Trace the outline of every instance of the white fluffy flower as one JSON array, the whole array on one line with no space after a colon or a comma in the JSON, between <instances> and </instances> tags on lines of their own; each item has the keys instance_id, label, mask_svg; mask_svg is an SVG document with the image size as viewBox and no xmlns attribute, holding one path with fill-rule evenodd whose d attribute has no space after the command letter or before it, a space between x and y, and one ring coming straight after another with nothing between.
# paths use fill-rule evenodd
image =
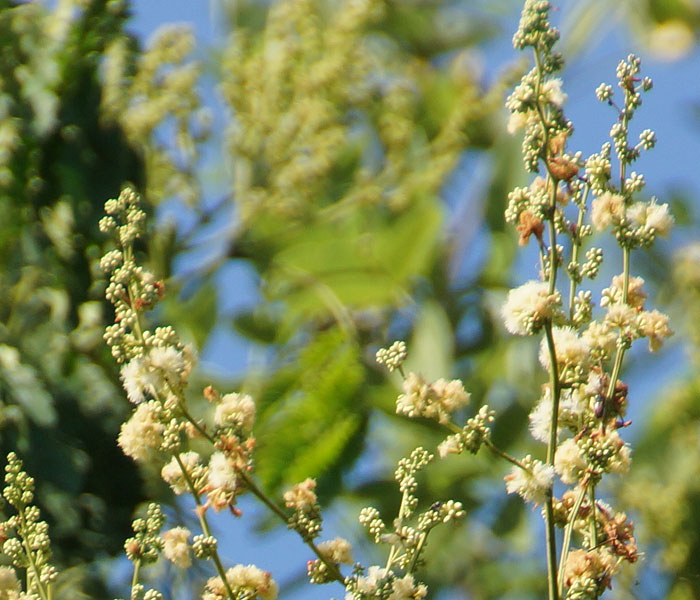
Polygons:
<instances>
[{"instance_id":1,"label":"white fluffy flower","mask_svg":"<svg viewBox=\"0 0 700 600\"><path fill-rule=\"evenodd\" d=\"M190 531L184 527L175 527L165 532L162 537L164 542L163 551L166 558L176 565L184 569L188 568L192 563L188 539L190 535Z\"/></svg>"},{"instance_id":2,"label":"white fluffy flower","mask_svg":"<svg viewBox=\"0 0 700 600\"><path fill-rule=\"evenodd\" d=\"M404 381L402 386L403 392L397 399L396 412L411 417L422 417L436 420L441 423L449 422L451 414L463 407L468 403L470 396L464 389L462 382L458 380L448 381L444 379L440 379L429 385L420 374L410 372Z\"/></svg>"},{"instance_id":3,"label":"white fluffy flower","mask_svg":"<svg viewBox=\"0 0 700 600\"><path fill-rule=\"evenodd\" d=\"M573 484L577 482L586 468L586 461L578 445L574 439L567 439L557 448L555 456L554 466L562 481L567 484Z\"/></svg>"},{"instance_id":4,"label":"white fluffy flower","mask_svg":"<svg viewBox=\"0 0 700 600\"><path fill-rule=\"evenodd\" d=\"M388 573L387 569L376 566L370 566L365 576L358 577L356 585L357 591L363 594L371 595L376 591L379 584L387 577ZM351 600L352 600L353 596L349 594L345 596Z\"/></svg>"},{"instance_id":5,"label":"white fluffy flower","mask_svg":"<svg viewBox=\"0 0 700 600\"><path fill-rule=\"evenodd\" d=\"M351 544L343 538L337 537L337 538L318 544L318 548L322 555L328 560L334 563L351 565L353 563L352 550Z\"/></svg>"},{"instance_id":6,"label":"white fluffy flower","mask_svg":"<svg viewBox=\"0 0 700 600\"><path fill-rule=\"evenodd\" d=\"M586 339L579 337L575 329L568 327L554 327L552 331L556 356L556 359L560 374L566 369L574 369L579 368L584 371L589 364L590 346ZM539 357L540 363L548 372L551 368L548 343L546 338L543 338L541 343Z\"/></svg>"},{"instance_id":7,"label":"white fluffy flower","mask_svg":"<svg viewBox=\"0 0 700 600\"><path fill-rule=\"evenodd\" d=\"M529 426L532 436L537 440L544 443L548 443L550 438L552 409L552 401L550 393L546 393L542 397L533 410L529 414L530 425Z\"/></svg>"},{"instance_id":8,"label":"white fluffy flower","mask_svg":"<svg viewBox=\"0 0 700 600\"><path fill-rule=\"evenodd\" d=\"M664 237L668 235L674 223L674 217L669 213L668 204L658 204L653 200L648 204L644 202L637 202L627 209L627 217L636 225L645 227L648 230L653 230L656 234Z\"/></svg>"},{"instance_id":9,"label":"white fluffy flower","mask_svg":"<svg viewBox=\"0 0 700 600\"><path fill-rule=\"evenodd\" d=\"M159 375L148 368L148 364L143 358L137 357L121 367L121 378L129 400L135 404L139 404L145 400L145 394L154 395L160 381Z\"/></svg>"},{"instance_id":10,"label":"white fluffy flower","mask_svg":"<svg viewBox=\"0 0 700 600\"><path fill-rule=\"evenodd\" d=\"M628 472L631 464L631 449L621 438L617 430L609 430L607 433L607 438L606 442L608 447L616 448L616 453L610 459L607 466L607 470L611 473L624 474Z\"/></svg>"},{"instance_id":11,"label":"white fluffy flower","mask_svg":"<svg viewBox=\"0 0 700 600\"><path fill-rule=\"evenodd\" d=\"M162 347L158 346L151 349L149 353L149 358L150 366L161 371L164 375L173 380L179 380L185 369L185 360L182 354L172 346Z\"/></svg>"},{"instance_id":12,"label":"white fluffy flower","mask_svg":"<svg viewBox=\"0 0 700 600\"><path fill-rule=\"evenodd\" d=\"M666 315L656 310L648 312L642 312L639 317L639 321L640 331L643 336L648 338L650 351L655 352L661 348L664 339L673 335L673 331L668 326L669 317Z\"/></svg>"},{"instance_id":13,"label":"white fluffy flower","mask_svg":"<svg viewBox=\"0 0 700 600\"><path fill-rule=\"evenodd\" d=\"M548 101L558 107L561 107L568 97L562 90L562 80L558 78L547 80L542 87L542 93Z\"/></svg>"},{"instance_id":14,"label":"white fluffy flower","mask_svg":"<svg viewBox=\"0 0 700 600\"><path fill-rule=\"evenodd\" d=\"M235 472L231 463L225 455L221 452L216 452L210 457L209 466L208 483L210 487L217 489L231 492L236 489L237 479Z\"/></svg>"},{"instance_id":15,"label":"white fluffy flower","mask_svg":"<svg viewBox=\"0 0 700 600\"><path fill-rule=\"evenodd\" d=\"M218 427L230 427L234 426L240 428L243 434L249 435L252 430L255 418L256 410L254 401L249 395L234 393L223 395L216 408L215 413L215 422Z\"/></svg>"},{"instance_id":16,"label":"white fluffy flower","mask_svg":"<svg viewBox=\"0 0 700 600\"><path fill-rule=\"evenodd\" d=\"M544 390L542 397L529 416L531 434L535 439L544 443L548 443L550 439L552 411L553 403L548 385ZM561 391L559 406L559 428L576 425L579 417L585 406L586 396L577 390L566 389Z\"/></svg>"},{"instance_id":17,"label":"white fluffy flower","mask_svg":"<svg viewBox=\"0 0 700 600\"><path fill-rule=\"evenodd\" d=\"M157 401L150 401L145 403L139 404L129 420L122 424L118 439L118 443L125 454L138 461L145 461L150 455L151 451L159 448L163 440L164 426L158 421L159 407Z\"/></svg>"},{"instance_id":18,"label":"white fluffy flower","mask_svg":"<svg viewBox=\"0 0 700 600\"><path fill-rule=\"evenodd\" d=\"M21 584L13 568L8 566L0 566L0 600L18 600L21 589Z\"/></svg>"},{"instance_id":19,"label":"white fluffy flower","mask_svg":"<svg viewBox=\"0 0 700 600\"><path fill-rule=\"evenodd\" d=\"M523 112L515 111L510 113L506 128L509 134L513 135L518 131L526 126L531 119L537 114L533 111Z\"/></svg>"},{"instance_id":20,"label":"white fluffy flower","mask_svg":"<svg viewBox=\"0 0 700 600\"><path fill-rule=\"evenodd\" d=\"M268 572L264 571L253 565L237 565L225 571L226 581L233 590L236 597L257 598L264 600L276 600L278 592L278 588L276 583ZM202 600L219 600L228 596L221 577L212 577L207 582Z\"/></svg>"},{"instance_id":21,"label":"white fluffy flower","mask_svg":"<svg viewBox=\"0 0 700 600\"><path fill-rule=\"evenodd\" d=\"M623 196L606 191L592 201L592 206L591 217L594 228L598 231L602 231L612 224L617 224L622 220L625 214L625 202Z\"/></svg>"},{"instance_id":22,"label":"white fluffy flower","mask_svg":"<svg viewBox=\"0 0 700 600\"><path fill-rule=\"evenodd\" d=\"M659 235L664 236L668 235L674 223L674 219L668 209L668 204L657 204L652 201L647 208L646 215L646 227L652 229Z\"/></svg>"},{"instance_id":23,"label":"white fluffy flower","mask_svg":"<svg viewBox=\"0 0 700 600\"><path fill-rule=\"evenodd\" d=\"M603 290L601 294L601 306L605 307L623 303L623 294L625 278L624 273L613 277L611 285ZM647 297L646 293L643 291L644 279L640 277L629 277L628 282L628 294L626 304L634 308L639 309L643 308L644 303Z\"/></svg>"},{"instance_id":24,"label":"white fluffy flower","mask_svg":"<svg viewBox=\"0 0 700 600\"><path fill-rule=\"evenodd\" d=\"M554 468L550 465L545 464L538 460L533 459L529 454L521 462L528 470L523 469L518 466L514 466L509 474L505 477L506 483L506 488L508 493L517 493L526 501L541 505L545 500L547 491L551 488L554 477Z\"/></svg>"},{"instance_id":25,"label":"white fluffy flower","mask_svg":"<svg viewBox=\"0 0 700 600\"><path fill-rule=\"evenodd\" d=\"M557 314L561 301L561 297L558 292L550 293L548 283L532 280L512 290L508 294L507 299L502 309L502 314L506 328L510 333L518 335L528 335L537 331L542 325L545 320L554 318Z\"/></svg>"},{"instance_id":26,"label":"white fluffy flower","mask_svg":"<svg viewBox=\"0 0 700 600\"><path fill-rule=\"evenodd\" d=\"M188 486L182 472L180 465L174 457L161 469L161 476L165 482L169 484L175 493L175 494L180 495L188 491ZM199 466L200 457L195 451L189 451L179 455L180 460L190 476L191 477L195 468Z\"/></svg>"},{"instance_id":27,"label":"white fluffy flower","mask_svg":"<svg viewBox=\"0 0 700 600\"><path fill-rule=\"evenodd\" d=\"M388 599L389 600L416 600L427 597L427 588L422 584L416 584L412 575L408 574L401 578L395 579L392 583L392 592Z\"/></svg>"},{"instance_id":28,"label":"white fluffy flower","mask_svg":"<svg viewBox=\"0 0 700 600\"><path fill-rule=\"evenodd\" d=\"M317 497L315 492L316 484L315 480L310 477L305 480L295 485L283 494L285 505L289 508L300 511L309 511L317 504Z\"/></svg>"},{"instance_id":29,"label":"white fluffy flower","mask_svg":"<svg viewBox=\"0 0 700 600\"><path fill-rule=\"evenodd\" d=\"M446 458L450 454L459 454L462 450L462 445L460 441L459 435L450 435L438 445L438 451L440 458Z\"/></svg>"},{"instance_id":30,"label":"white fluffy flower","mask_svg":"<svg viewBox=\"0 0 700 600\"><path fill-rule=\"evenodd\" d=\"M582 334L582 338L588 343L591 348L593 354L606 358L611 356L616 347L616 336L605 324L598 321L592 321L587 328Z\"/></svg>"}]
</instances>

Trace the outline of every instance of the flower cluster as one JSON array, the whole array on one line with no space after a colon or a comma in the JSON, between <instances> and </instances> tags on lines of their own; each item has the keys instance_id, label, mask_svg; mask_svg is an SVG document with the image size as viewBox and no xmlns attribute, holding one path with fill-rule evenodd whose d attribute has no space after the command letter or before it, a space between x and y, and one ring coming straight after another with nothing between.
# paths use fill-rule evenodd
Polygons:
<instances>
[{"instance_id":1,"label":"flower cluster","mask_svg":"<svg viewBox=\"0 0 700 600\"><path fill-rule=\"evenodd\" d=\"M0 524L2 544L2 554L8 558L11 566L0 567L0 596L9 600L20 599L34 600L51 597L54 582L58 574L55 568L50 564L51 553L47 522L40 520L40 510L32 504L34 500L34 480L23 469L22 463L15 453L10 453L7 458L2 496L14 510L14 514ZM26 589L22 592L22 586L17 576L17 570L26 571Z\"/></svg>"},{"instance_id":2,"label":"flower cluster","mask_svg":"<svg viewBox=\"0 0 700 600\"><path fill-rule=\"evenodd\" d=\"M434 503L426 510L416 515L418 500L415 494L418 486L416 474L435 458L423 448L417 447L410 456L399 461L395 474L402 496L399 512L391 530L374 507L366 507L361 511L359 520L377 544L387 544L390 548L386 567L372 566L365 570L361 565L356 564L352 575L345 580L346 600L380 599L385 600L408 600L424 598L427 594L426 586L416 581L412 573L421 563L421 555L425 548L430 531L437 525L461 518L465 515L461 503L452 500Z\"/></svg>"},{"instance_id":3,"label":"flower cluster","mask_svg":"<svg viewBox=\"0 0 700 600\"><path fill-rule=\"evenodd\" d=\"M285 505L294 511L292 516L289 521L289 527L299 532L303 539L307 540L311 540L319 535L321 528L321 516L320 509L315 491L316 483L314 479L308 478L306 480L294 486L284 494Z\"/></svg>"},{"instance_id":4,"label":"flower cluster","mask_svg":"<svg viewBox=\"0 0 700 600\"><path fill-rule=\"evenodd\" d=\"M509 292L502 313L506 329L515 335L532 335L543 332L538 359L550 378L529 417L532 437L548 445L545 462L528 456L515 463L506 480L507 491L520 494L526 501L542 505L547 528L549 600L597 598L609 584L621 561L635 562L637 555L632 526L623 513L617 513L595 498L596 486L607 473L627 473L632 451L619 434L626 425L628 387L620 378L625 353L636 339L645 338L654 352L671 333L666 315L645 309L644 279L631 275L631 250L652 245L658 236L667 236L674 222L666 204L637 198L645 186L644 176L628 169L642 151L653 148L657 139L651 130L643 130L636 145L630 142L629 122L642 103L642 94L652 88L651 80L640 75L641 61L632 54L618 64L617 77L622 96L619 105L611 85L603 84L595 91L599 100L613 107L617 114L609 138L600 151L584 160L580 152L566 151L573 127L564 114L561 81L553 76L564 65L561 56L552 50L559 34L549 23L549 1L526 0L514 46L518 49L532 48L536 64L517 86L505 104L511 113L508 129L513 133L524 127L523 152L525 165L531 172L541 172L528 187L516 188L510 195L505 219L515 225L522 245L536 238L540 255L540 280L530 281ZM600 313L595 312L593 294L578 287L598 275L603 259L602 249L583 246L594 233L611 232L621 249L623 270L600 295ZM559 500L552 495L556 476L570 488ZM558 553L554 526L564 527L563 546ZM568 299L560 289L559 272L568 275ZM574 532L582 536L582 549L569 551ZM613 175L613 160L619 165L619 178Z\"/></svg>"},{"instance_id":5,"label":"flower cluster","mask_svg":"<svg viewBox=\"0 0 700 600\"><path fill-rule=\"evenodd\" d=\"M227 570L224 577L218 576L209 579L206 584L202 600L223 600L227 598L244 598L266 600L273 600L277 599L278 587L270 573L264 571L253 565L244 566L239 564Z\"/></svg>"},{"instance_id":6,"label":"flower cluster","mask_svg":"<svg viewBox=\"0 0 700 600\"><path fill-rule=\"evenodd\" d=\"M459 454L466 451L475 455L490 436L490 430L489 426L494 420L495 416L495 412L489 409L488 405L483 405L474 417L471 417L460 431L447 437L438 447L438 452L441 458L445 458L449 454Z\"/></svg>"},{"instance_id":7,"label":"flower cluster","mask_svg":"<svg viewBox=\"0 0 700 600\"><path fill-rule=\"evenodd\" d=\"M322 527L321 510L315 490L316 482L311 477L291 487L283 494L284 506L278 505L257 486L253 478L255 402L245 393L221 393L210 385L201 394L209 404L207 414L197 419L191 414L187 396L190 374L194 366L193 352L181 343L171 327L148 329L145 312L155 307L166 287L136 262L134 244L146 231L139 196L127 187L116 200L108 200L101 230L113 234L117 248L107 252L100 265L111 278L105 294L114 306L115 323L107 328L105 338L121 368L124 389L135 410L122 427L117 441L125 453L135 460L156 467L175 494L190 494L194 499L202 533L195 534L179 525L159 534L166 521L156 504L151 506L146 517L134 521L135 536L126 541L126 554L134 563L133 599L156 600L162 596L138 582L140 566L155 562L161 555L180 568L188 568L194 559L211 560L218 574L207 581L202 597L207 600L274 599L278 588L269 574L251 565L225 569L218 553L218 545L208 523L207 510L226 511L241 515L235 504L240 493L251 491L309 546L317 557L306 564L311 583L343 582L349 598L419 599L427 594L426 586L414 580L413 571L419 566L429 532L440 523L446 523L465 515L460 502L438 502L416 515L418 504L416 474L434 458L421 447L399 463L396 475L402 497L401 508L391 531L376 513L369 524L377 543L389 545L389 560L386 568L353 566L353 576L343 576L341 566L353 564L351 545L341 537L315 544ZM430 384L413 372L406 377L397 410L407 415L430 418L447 425L454 414L468 404L469 396L460 381L439 380ZM494 416L485 406L467 424L460 434L460 446L475 452L488 437L488 425ZM379 351L376 358L390 370L401 369L407 351L404 342L396 342L388 349Z\"/></svg>"},{"instance_id":8,"label":"flower cluster","mask_svg":"<svg viewBox=\"0 0 700 600\"><path fill-rule=\"evenodd\" d=\"M397 413L412 417L422 417L436 420L441 423L447 423L454 412L467 405L469 398L469 394L465 392L462 382L458 380L447 381L441 378L430 385L420 374L410 372L403 382L403 392L397 400Z\"/></svg>"},{"instance_id":9,"label":"flower cluster","mask_svg":"<svg viewBox=\"0 0 700 600\"><path fill-rule=\"evenodd\" d=\"M396 369L400 369L407 355L406 343L402 341L396 341L388 348L380 348L376 354L376 359L377 363L385 366L391 372Z\"/></svg>"}]
</instances>

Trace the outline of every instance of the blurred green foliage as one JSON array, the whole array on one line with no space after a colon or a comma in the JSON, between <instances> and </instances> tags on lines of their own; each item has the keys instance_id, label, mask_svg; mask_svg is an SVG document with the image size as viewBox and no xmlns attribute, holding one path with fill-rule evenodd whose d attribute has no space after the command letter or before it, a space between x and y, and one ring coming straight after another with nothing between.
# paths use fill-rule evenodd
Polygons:
<instances>
[{"instance_id":1,"label":"blurred green foliage","mask_svg":"<svg viewBox=\"0 0 700 600\"><path fill-rule=\"evenodd\" d=\"M83 6L62 2L51 12L39 4L0 3L0 291L0 345L1 443L4 453L15 448L24 456L27 467L36 477L42 506L51 523L57 556L62 563L74 564L119 551L134 507L142 498L138 474L113 443L127 409L120 395L116 369L103 344L104 314L94 264L100 253L101 240L96 225L102 211L102 199L118 191L124 180L141 181L143 174L142 160L129 146L120 130L101 121L99 67L106 44L121 34L126 12L118 2L97 2Z\"/></svg>"}]
</instances>

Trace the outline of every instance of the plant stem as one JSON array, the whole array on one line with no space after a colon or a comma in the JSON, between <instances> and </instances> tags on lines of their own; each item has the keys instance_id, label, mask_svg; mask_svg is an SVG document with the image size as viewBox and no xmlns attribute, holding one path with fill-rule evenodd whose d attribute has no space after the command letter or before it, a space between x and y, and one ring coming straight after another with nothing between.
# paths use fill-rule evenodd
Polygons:
<instances>
[{"instance_id":1,"label":"plant stem","mask_svg":"<svg viewBox=\"0 0 700 600\"><path fill-rule=\"evenodd\" d=\"M134 589L138 583L139 579L140 570L141 564L141 560L138 558L136 558L133 563L134 565L134 570L131 583L132 596L133 598Z\"/></svg>"},{"instance_id":2,"label":"plant stem","mask_svg":"<svg viewBox=\"0 0 700 600\"><path fill-rule=\"evenodd\" d=\"M568 522L567 523L564 532L561 555L559 566L558 579L558 585L559 593L563 595L565 570L574 524L586 494L587 484L581 484Z\"/></svg>"},{"instance_id":3,"label":"plant stem","mask_svg":"<svg viewBox=\"0 0 700 600\"><path fill-rule=\"evenodd\" d=\"M198 509L202 508L201 498L185 466L182 462L177 452L174 456L180 468L191 494L194 499ZM235 600L234 594L226 577L225 571L216 549L214 549L211 557L217 572L222 581L227 593L227 597L231 600ZM211 530L204 510L196 510L199 520L201 529L205 536L211 537Z\"/></svg>"},{"instance_id":4,"label":"plant stem","mask_svg":"<svg viewBox=\"0 0 700 600\"><path fill-rule=\"evenodd\" d=\"M412 573L415 568L420 555L426 542L429 531L424 531L422 534L414 552L414 554L407 568L407 573Z\"/></svg>"},{"instance_id":5,"label":"plant stem","mask_svg":"<svg viewBox=\"0 0 700 600\"><path fill-rule=\"evenodd\" d=\"M279 517L288 525L289 519L285 511L269 498L266 495L247 474L238 470L238 474L244 481L249 490L271 510L275 514ZM307 540L302 538L304 542L325 565L333 579L344 585L345 580L337 565L324 556L312 540Z\"/></svg>"},{"instance_id":6,"label":"plant stem","mask_svg":"<svg viewBox=\"0 0 700 600\"><path fill-rule=\"evenodd\" d=\"M572 255L571 262L578 265L578 261L582 243L580 235L580 231L583 224L583 220L585 213L585 208L590 186L586 184L581 202L579 206L579 210L575 233L572 240ZM569 319L573 321L574 313L574 304L577 282L575 278L571 275L569 290Z\"/></svg>"},{"instance_id":7,"label":"plant stem","mask_svg":"<svg viewBox=\"0 0 700 600\"><path fill-rule=\"evenodd\" d=\"M596 547L598 543L597 533L596 512L595 485L591 484L588 489L589 501L591 505L590 526L590 548Z\"/></svg>"},{"instance_id":8,"label":"plant stem","mask_svg":"<svg viewBox=\"0 0 700 600\"><path fill-rule=\"evenodd\" d=\"M29 545L26 535L27 529L27 525L25 516L24 507L17 509L18 515L20 522L20 535L29 566L28 570L28 581L29 579L29 572L31 571L39 594L43 600L50 600L50 595L46 588L41 581L38 568L36 564L34 553ZM31 586L27 585L28 589Z\"/></svg>"},{"instance_id":9,"label":"plant stem","mask_svg":"<svg viewBox=\"0 0 700 600\"><path fill-rule=\"evenodd\" d=\"M548 219L549 223L549 293L553 294L556 289L557 264L555 216L558 181L551 173L547 159L551 150L549 144L549 129L546 116L539 99L543 76L543 71L539 48L535 48L534 52L537 74L535 85L536 103L536 110L542 127L544 140L544 162L548 173L547 184L551 184L551 196ZM553 466L557 440L558 418L560 391L556 354L552 332L552 324L550 320L545 325L545 329L550 360L550 385L553 404L552 409L551 432L547 452L547 463ZM547 558L548 586L549 600L559 600L557 581L557 560L556 537L552 499L552 488L546 493L545 508Z\"/></svg>"},{"instance_id":10,"label":"plant stem","mask_svg":"<svg viewBox=\"0 0 700 600\"><path fill-rule=\"evenodd\" d=\"M626 351L624 345L619 345L616 354L607 392L607 400L612 399L615 391L617 381L619 377L624 357ZM624 246L623 251L623 303L627 304L628 300L630 269L630 249Z\"/></svg>"},{"instance_id":11,"label":"plant stem","mask_svg":"<svg viewBox=\"0 0 700 600\"><path fill-rule=\"evenodd\" d=\"M527 467L520 461L515 458L497 447L488 439L488 438L484 440L484 445L495 455L504 459L513 464L517 466L528 473L532 474L532 471Z\"/></svg>"},{"instance_id":12,"label":"plant stem","mask_svg":"<svg viewBox=\"0 0 700 600\"><path fill-rule=\"evenodd\" d=\"M558 421L560 394L559 374L551 322L546 322L545 328L550 364L550 388L552 399L552 416L550 426L550 437L547 450L547 464L553 466L557 443L558 433ZM554 514L552 500L552 489L547 492L545 503L546 537L548 568L549 600L558 600L556 535L554 521ZM550 265L550 274L555 273L554 265ZM550 282L555 278L551 275ZM549 227L554 228L552 222Z\"/></svg>"},{"instance_id":13,"label":"plant stem","mask_svg":"<svg viewBox=\"0 0 700 600\"><path fill-rule=\"evenodd\" d=\"M532 471L520 461L511 455L497 447L489 438L485 438L482 443L495 455L504 459L525 471L532 474ZM456 434L462 433L462 429L453 423L451 422L444 425L451 431Z\"/></svg>"}]
</instances>

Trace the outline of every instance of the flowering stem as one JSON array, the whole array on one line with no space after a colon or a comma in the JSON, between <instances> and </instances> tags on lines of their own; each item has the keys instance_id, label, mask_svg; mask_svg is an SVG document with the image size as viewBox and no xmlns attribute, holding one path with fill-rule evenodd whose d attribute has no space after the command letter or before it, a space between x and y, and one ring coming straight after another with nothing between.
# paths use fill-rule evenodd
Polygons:
<instances>
[{"instance_id":1,"label":"flowering stem","mask_svg":"<svg viewBox=\"0 0 700 600\"><path fill-rule=\"evenodd\" d=\"M592 548L596 547L598 543L597 538L596 510L595 486L591 485L588 490L589 500L591 507L590 534L590 547Z\"/></svg>"},{"instance_id":2,"label":"flowering stem","mask_svg":"<svg viewBox=\"0 0 700 600\"><path fill-rule=\"evenodd\" d=\"M211 537L211 530L205 513L202 507L200 496L185 466L182 462L177 452L174 456L180 468L191 494L194 499L198 509L196 512L199 518L200 526L205 536ZM234 594L226 577L225 571L216 549L213 549L211 557L217 572L222 581L227 593L227 597L231 600L235 599Z\"/></svg>"},{"instance_id":3,"label":"flowering stem","mask_svg":"<svg viewBox=\"0 0 700 600\"><path fill-rule=\"evenodd\" d=\"M131 593L131 597L135 596L134 595L134 588L138 585L140 572L141 562L140 558L136 558L133 562L134 566L134 571L132 576L131 587L132 592Z\"/></svg>"},{"instance_id":4,"label":"flowering stem","mask_svg":"<svg viewBox=\"0 0 700 600\"><path fill-rule=\"evenodd\" d=\"M511 455L497 447L490 439L484 437L483 443L494 455L502 458L524 470L532 475L532 471L520 461ZM453 423L450 422L445 425L451 432L458 434L463 431Z\"/></svg>"},{"instance_id":5,"label":"flowering stem","mask_svg":"<svg viewBox=\"0 0 700 600\"><path fill-rule=\"evenodd\" d=\"M414 552L414 554L407 568L407 573L412 573L415 569L421 553L426 542L429 531L424 531L421 536Z\"/></svg>"},{"instance_id":6,"label":"flowering stem","mask_svg":"<svg viewBox=\"0 0 700 600\"><path fill-rule=\"evenodd\" d=\"M495 455L500 457L517 466L532 475L533 475L532 470L526 467L523 463L497 447L496 447L488 438L484 440L484 445Z\"/></svg>"},{"instance_id":7,"label":"flowering stem","mask_svg":"<svg viewBox=\"0 0 700 600\"><path fill-rule=\"evenodd\" d=\"M133 286L133 282L129 282L127 288L127 292L129 300L129 304L132 308L134 310L135 318L133 326L134 334L141 345L144 346L143 328L141 322L141 310L135 309L136 305L135 301L138 296L137 290ZM129 245L123 247L124 257L124 262L133 261L133 249L130 243Z\"/></svg>"},{"instance_id":8,"label":"flowering stem","mask_svg":"<svg viewBox=\"0 0 700 600\"><path fill-rule=\"evenodd\" d=\"M560 593L563 594L565 570L574 524L586 494L587 486L587 482L581 484L572 509L569 520L566 525L564 531L558 577L558 588Z\"/></svg>"},{"instance_id":9,"label":"flowering stem","mask_svg":"<svg viewBox=\"0 0 700 600\"><path fill-rule=\"evenodd\" d=\"M29 576L31 571L32 578L35 582L39 594L43 600L51 600L51 594L42 583L39 575L39 571L35 561L34 554L26 538L27 527L24 509L24 507L18 507L18 514L22 535L21 534L22 541L29 566L27 570L27 578L29 581Z\"/></svg>"},{"instance_id":10,"label":"flowering stem","mask_svg":"<svg viewBox=\"0 0 700 600\"><path fill-rule=\"evenodd\" d=\"M547 464L554 466L554 459L557 443L560 390L557 361L551 322L546 322L545 329L550 362L550 383L552 399L552 416L550 426L550 437L547 450ZM546 538L548 565L549 600L558 600L557 575L557 560L556 537L551 487L547 493L545 503ZM550 281L554 280L555 267L553 263L550 267ZM550 223L551 231L555 226Z\"/></svg>"},{"instance_id":11,"label":"flowering stem","mask_svg":"<svg viewBox=\"0 0 700 600\"><path fill-rule=\"evenodd\" d=\"M580 233L585 213L585 208L590 186L586 183L579 209L578 217L575 232L572 239L572 255L571 262L577 265L582 244ZM574 303L577 284L576 277L570 276L569 303L569 318L573 321L575 303Z\"/></svg>"},{"instance_id":12,"label":"flowering stem","mask_svg":"<svg viewBox=\"0 0 700 600\"><path fill-rule=\"evenodd\" d=\"M267 497L265 494L246 473L239 471L238 473L245 483L249 490L271 510L275 514L283 520L285 524L289 524L289 518L284 510ZM312 540L307 540L303 539L304 543L313 551L320 561L324 563L333 579L344 585L345 579L335 563L327 559Z\"/></svg>"},{"instance_id":13,"label":"flowering stem","mask_svg":"<svg viewBox=\"0 0 700 600\"><path fill-rule=\"evenodd\" d=\"M619 377L626 349L623 345L619 345L616 354L607 392L607 398L610 399L613 397L615 390L617 381ZM623 251L623 303L627 304L628 300L630 268L630 249L624 246Z\"/></svg>"},{"instance_id":14,"label":"flowering stem","mask_svg":"<svg viewBox=\"0 0 700 600\"><path fill-rule=\"evenodd\" d=\"M397 521L395 528L397 531L401 528L404 516L408 492L404 490L402 497L398 514ZM398 553L397 547L395 543L391 547L387 561L385 569L388 571L391 567Z\"/></svg>"},{"instance_id":15,"label":"flowering stem","mask_svg":"<svg viewBox=\"0 0 700 600\"><path fill-rule=\"evenodd\" d=\"M289 518L286 512L266 495L257 485L251 477L243 471L237 470L237 473L245 483L246 487L272 512L285 522L285 524L289 525ZM343 584L345 580L335 563L326 559L312 540L303 540L304 542L325 565L333 578ZM215 445L215 441L213 437L201 427L185 408L182 398L180 398L180 407L186 420L192 424L199 433L213 445Z\"/></svg>"}]
</instances>

